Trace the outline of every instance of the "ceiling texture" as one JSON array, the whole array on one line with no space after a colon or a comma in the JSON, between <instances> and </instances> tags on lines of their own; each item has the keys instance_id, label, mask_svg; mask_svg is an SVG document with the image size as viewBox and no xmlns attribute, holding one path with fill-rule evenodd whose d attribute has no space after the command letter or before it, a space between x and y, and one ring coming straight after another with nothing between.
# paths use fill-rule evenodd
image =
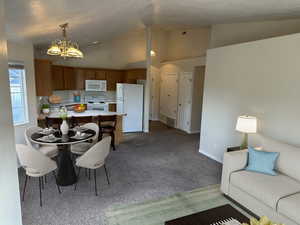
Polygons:
<instances>
[{"instance_id":1,"label":"ceiling texture","mask_svg":"<svg viewBox=\"0 0 300 225\"><path fill-rule=\"evenodd\" d=\"M36 47L48 45L50 41L61 37L61 32L58 25L68 22L69 24L68 34L71 39L78 41L81 46L88 45L95 41L104 41L131 30L140 29L148 25L153 25L167 28L178 27L201 27L215 24L267 20L299 18L300 14L300 0L6 0L7 33L8 39L32 41Z\"/></svg>"}]
</instances>

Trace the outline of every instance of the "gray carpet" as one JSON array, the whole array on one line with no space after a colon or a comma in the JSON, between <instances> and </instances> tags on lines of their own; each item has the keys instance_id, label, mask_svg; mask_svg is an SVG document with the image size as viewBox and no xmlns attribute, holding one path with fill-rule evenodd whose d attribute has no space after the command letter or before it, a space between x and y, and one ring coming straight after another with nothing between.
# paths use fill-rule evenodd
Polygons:
<instances>
[{"instance_id":1,"label":"gray carpet","mask_svg":"<svg viewBox=\"0 0 300 225\"><path fill-rule=\"evenodd\" d=\"M116 205L123 205L135 203L170 195L179 192L191 190L220 182L221 170L220 164L198 153L199 139L199 134L189 135L174 129L170 129L159 123L152 123L150 134L134 134L126 135L124 142L118 147L117 151L111 152L107 161L107 167L109 171L111 183L110 187L106 182L104 170L100 168L97 176L99 188L99 195L97 198L94 194L93 180L89 181L82 173L76 192L72 187L62 187L62 194L58 194L53 178L49 176L48 181L43 192L43 201L44 205L40 209L39 202L38 179L31 178L28 184L25 200L22 204L23 225L103 225L103 214L104 210ZM24 180L23 172L20 170L20 185L23 186Z\"/></svg>"}]
</instances>

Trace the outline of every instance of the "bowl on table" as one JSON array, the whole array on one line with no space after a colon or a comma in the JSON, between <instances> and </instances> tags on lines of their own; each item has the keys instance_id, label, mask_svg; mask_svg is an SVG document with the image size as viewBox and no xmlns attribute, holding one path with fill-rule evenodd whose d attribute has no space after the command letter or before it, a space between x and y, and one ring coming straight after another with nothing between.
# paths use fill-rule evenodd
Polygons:
<instances>
[{"instance_id":1,"label":"bowl on table","mask_svg":"<svg viewBox=\"0 0 300 225\"><path fill-rule=\"evenodd\" d=\"M79 113L85 112L87 107L86 108L86 104L77 104L73 106L73 111Z\"/></svg>"}]
</instances>

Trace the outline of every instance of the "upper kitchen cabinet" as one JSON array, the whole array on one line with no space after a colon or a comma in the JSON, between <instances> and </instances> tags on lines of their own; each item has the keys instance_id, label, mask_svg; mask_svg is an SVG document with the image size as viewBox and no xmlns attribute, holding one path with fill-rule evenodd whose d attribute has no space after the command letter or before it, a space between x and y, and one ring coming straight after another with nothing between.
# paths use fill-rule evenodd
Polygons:
<instances>
[{"instance_id":1,"label":"upper kitchen cabinet","mask_svg":"<svg viewBox=\"0 0 300 225\"><path fill-rule=\"evenodd\" d=\"M74 90L76 89L76 85L75 72L74 68L70 67L64 67L63 69L64 85L64 89L67 90Z\"/></svg>"},{"instance_id":2,"label":"upper kitchen cabinet","mask_svg":"<svg viewBox=\"0 0 300 225\"><path fill-rule=\"evenodd\" d=\"M52 86L51 67L51 61L47 60L37 59L35 61L35 75L36 91L36 95L39 96L48 96L52 95Z\"/></svg>"},{"instance_id":3,"label":"upper kitchen cabinet","mask_svg":"<svg viewBox=\"0 0 300 225\"><path fill-rule=\"evenodd\" d=\"M98 80L106 80L107 71L106 70L98 69L95 71L95 79Z\"/></svg>"},{"instance_id":4,"label":"upper kitchen cabinet","mask_svg":"<svg viewBox=\"0 0 300 225\"><path fill-rule=\"evenodd\" d=\"M75 68L75 76L76 86L76 90L84 90L85 88L85 70L80 68Z\"/></svg>"},{"instance_id":5,"label":"upper kitchen cabinet","mask_svg":"<svg viewBox=\"0 0 300 225\"><path fill-rule=\"evenodd\" d=\"M107 90L110 91L116 91L116 84L119 83L123 83L124 81L124 71L118 70L107 70L106 78L107 82Z\"/></svg>"},{"instance_id":6,"label":"upper kitchen cabinet","mask_svg":"<svg viewBox=\"0 0 300 225\"><path fill-rule=\"evenodd\" d=\"M85 73L84 71L85 76L85 80L95 80L96 78L96 71L93 69L85 69Z\"/></svg>"},{"instance_id":7,"label":"upper kitchen cabinet","mask_svg":"<svg viewBox=\"0 0 300 225\"><path fill-rule=\"evenodd\" d=\"M52 66L52 86L53 90L64 90L64 82L63 71L63 67L61 66Z\"/></svg>"},{"instance_id":8,"label":"upper kitchen cabinet","mask_svg":"<svg viewBox=\"0 0 300 225\"><path fill-rule=\"evenodd\" d=\"M70 67L58 66L52 66L52 84L53 90L75 90L76 88L76 76L74 68Z\"/></svg>"},{"instance_id":9,"label":"upper kitchen cabinet","mask_svg":"<svg viewBox=\"0 0 300 225\"><path fill-rule=\"evenodd\" d=\"M130 70L126 70L124 81L125 83L136 84L137 82L137 80L146 80L146 78L147 70L145 69L128 69Z\"/></svg>"}]
</instances>

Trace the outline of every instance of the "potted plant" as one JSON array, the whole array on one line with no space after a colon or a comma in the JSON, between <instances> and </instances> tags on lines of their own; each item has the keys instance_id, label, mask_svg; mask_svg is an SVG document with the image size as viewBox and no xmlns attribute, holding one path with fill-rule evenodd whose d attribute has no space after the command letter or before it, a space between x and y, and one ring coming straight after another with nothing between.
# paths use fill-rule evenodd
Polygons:
<instances>
[{"instance_id":1,"label":"potted plant","mask_svg":"<svg viewBox=\"0 0 300 225\"><path fill-rule=\"evenodd\" d=\"M50 112L50 105L48 104L43 104L41 107L43 113L45 114L49 114Z\"/></svg>"}]
</instances>

